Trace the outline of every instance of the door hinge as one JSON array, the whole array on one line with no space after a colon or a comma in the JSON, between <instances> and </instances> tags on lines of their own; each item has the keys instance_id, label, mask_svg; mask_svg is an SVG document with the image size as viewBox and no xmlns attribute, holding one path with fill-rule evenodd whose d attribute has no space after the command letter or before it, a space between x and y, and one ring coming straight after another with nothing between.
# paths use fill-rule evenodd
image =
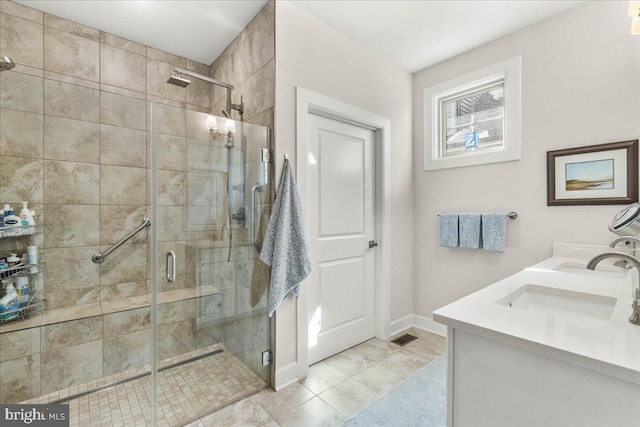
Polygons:
<instances>
[{"instance_id":1,"label":"door hinge","mask_svg":"<svg viewBox=\"0 0 640 427\"><path fill-rule=\"evenodd\" d=\"M262 366L265 366L270 365L272 357L272 354L270 350L269 350L262 352Z\"/></svg>"},{"instance_id":2,"label":"door hinge","mask_svg":"<svg viewBox=\"0 0 640 427\"><path fill-rule=\"evenodd\" d=\"M272 159L272 154L270 150L266 148L263 148L261 151L261 162L264 163L271 163Z\"/></svg>"}]
</instances>

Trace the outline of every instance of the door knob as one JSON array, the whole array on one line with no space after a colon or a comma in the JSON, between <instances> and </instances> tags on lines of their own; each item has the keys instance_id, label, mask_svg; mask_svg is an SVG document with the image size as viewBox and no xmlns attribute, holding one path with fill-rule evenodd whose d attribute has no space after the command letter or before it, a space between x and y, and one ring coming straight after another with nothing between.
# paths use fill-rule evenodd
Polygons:
<instances>
[{"instance_id":1,"label":"door knob","mask_svg":"<svg viewBox=\"0 0 640 427\"><path fill-rule=\"evenodd\" d=\"M370 241L369 242L369 248L373 248L378 246L378 243L373 240L372 240Z\"/></svg>"}]
</instances>

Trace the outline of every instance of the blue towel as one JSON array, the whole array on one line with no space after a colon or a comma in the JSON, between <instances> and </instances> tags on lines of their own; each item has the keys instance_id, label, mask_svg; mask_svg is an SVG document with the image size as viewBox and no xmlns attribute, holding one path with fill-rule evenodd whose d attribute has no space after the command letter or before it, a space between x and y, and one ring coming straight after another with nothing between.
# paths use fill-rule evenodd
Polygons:
<instances>
[{"instance_id":1,"label":"blue towel","mask_svg":"<svg viewBox=\"0 0 640 427\"><path fill-rule=\"evenodd\" d=\"M271 268L268 308L270 318L283 300L292 292L297 298L299 295L299 285L311 272L311 261L302 214L302 208L296 184L292 174L289 161L285 160L284 169L265 236L260 256L260 260Z\"/></svg>"},{"instance_id":2,"label":"blue towel","mask_svg":"<svg viewBox=\"0 0 640 427\"><path fill-rule=\"evenodd\" d=\"M458 221L459 217L458 214L444 213L439 214L439 242L440 246L445 247L450 247L454 248L458 247L459 236L458 233Z\"/></svg>"},{"instance_id":3,"label":"blue towel","mask_svg":"<svg viewBox=\"0 0 640 427\"><path fill-rule=\"evenodd\" d=\"M506 237L506 214L502 213L495 213L491 214L482 214L482 240L484 249L491 252L504 252Z\"/></svg>"},{"instance_id":4,"label":"blue towel","mask_svg":"<svg viewBox=\"0 0 640 427\"><path fill-rule=\"evenodd\" d=\"M482 247L481 240L481 214L468 213L470 214L459 214L459 232L460 248L477 249Z\"/></svg>"}]
</instances>

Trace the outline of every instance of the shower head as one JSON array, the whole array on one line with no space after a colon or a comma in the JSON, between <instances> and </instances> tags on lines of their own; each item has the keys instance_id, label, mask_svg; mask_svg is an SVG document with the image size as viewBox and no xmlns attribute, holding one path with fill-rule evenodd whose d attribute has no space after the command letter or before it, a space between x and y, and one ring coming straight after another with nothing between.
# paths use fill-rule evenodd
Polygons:
<instances>
[{"instance_id":1,"label":"shower head","mask_svg":"<svg viewBox=\"0 0 640 427\"><path fill-rule=\"evenodd\" d=\"M4 71L9 70L15 67L15 64L10 58L5 56L1 56L0 59L0 72Z\"/></svg>"},{"instance_id":2,"label":"shower head","mask_svg":"<svg viewBox=\"0 0 640 427\"><path fill-rule=\"evenodd\" d=\"M167 81L167 83L175 85L180 87L184 87L188 86L191 82L191 81L183 77L182 76L180 72L176 72L176 74L170 77Z\"/></svg>"},{"instance_id":3,"label":"shower head","mask_svg":"<svg viewBox=\"0 0 640 427\"><path fill-rule=\"evenodd\" d=\"M231 119L231 115L230 114L227 110L223 109L222 112L222 113L227 119Z\"/></svg>"}]
</instances>

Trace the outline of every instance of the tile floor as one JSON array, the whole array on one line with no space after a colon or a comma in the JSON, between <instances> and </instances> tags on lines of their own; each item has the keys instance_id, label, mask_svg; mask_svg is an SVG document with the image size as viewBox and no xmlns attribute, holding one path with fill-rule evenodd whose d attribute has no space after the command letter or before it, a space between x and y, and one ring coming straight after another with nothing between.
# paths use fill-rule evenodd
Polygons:
<instances>
[{"instance_id":1,"label":"tile floor","mask_svg":"<svg viewBox=\"0 0 640 427\"><path fill-rule=\"evenodd\" d=\"M218 344L161 361L159 368L169 367L158 373L158 384L157 397L159 403L157 421L159 427L179 426L190 420L196 419L216 408L221 408L266 388L267 384L254 373L237 358L227 351L211 355L207 355L213 351L225 348ZM99 426L117 427L132 426L151 426L151 389L150 376L144 376L108 389L83 396L68 401L70 413L70 426L87 427ZM142 375L151 369L148 365L87 383L78 385L27 401L22 403L49 403L112 383ZM206 357L176 366L173 365L191 358L206 355Z\"/></svg>"},{"instance_id":2,"label":"tile floor","mask_svg":"<svg viewBox=\"0 0 640 427\"><path fill-rule=\"evenodd\" d=\"M294 426L337 426L344 420L362 409L416 371L446 351L446 338L415 328L408 331L419 338L402 348L388 341L382 341L375 338L311 366L307 378L280 391L266 390L224 408L188 425L187 427L216 427L249 426L285 427Z\"/></svg>"}]
</instances>

